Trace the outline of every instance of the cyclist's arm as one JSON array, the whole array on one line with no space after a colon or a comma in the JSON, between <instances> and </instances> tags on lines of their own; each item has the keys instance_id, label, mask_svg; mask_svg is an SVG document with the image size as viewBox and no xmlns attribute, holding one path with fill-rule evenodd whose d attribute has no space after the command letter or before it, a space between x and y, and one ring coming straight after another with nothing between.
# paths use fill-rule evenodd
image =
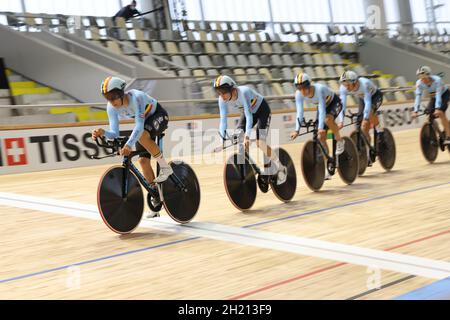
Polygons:
<instances>
[{"instance_id":1,"label":"cyclist's arm","mask_svg":"<svg viewBox=\"0 0 450 320\"><path fill-rule=\"evenodd\" d=\"M109 122L110 129L108 132L106 129L104 134L107 139L113 139L118 137L119 135L119 119L118 114L113 108L108 105L107 107L107 111Z\"/></svg>"},{"instance_id":2,"label":"cyclist's arm","mask_svg":"<svg viewBox=\"0 0 450 320\"><path fill-rule=\"evenodd\" d=\"M227 106L220 98L219 100L219 104L220 118L220 122L219 131L222 137L224 138L227 127L227 112L228 114Z\"/></svg>"},{"instance_id":3,"label":"cyclist's arm","mask_svg":"<svg viewBox=\"0 0 450 320\"><path fill-rule=\"evenodd\" d=\"M303 97L297 89L296 93L295 98L297 114L296 115L296 131L299 132L300 128L300 124L303 120L304 110L304 99Z\"/></svg>"},{"instance_id":4,"label":"cyclist's arm","mask_svg":"<svg viewBox=\"0 0 450 320\"><path fill-rule=\"evenodd\" d=\"M441 98L442 93L443 85L442 87L442 82L440 78L438 78L438 80L436 82L436 92L435 107L436 109L440 109L441 108L442 96Z\"/></svg>"},{"instance_id":5,"label":"cyclist's arm","mask_svg":"<svg viewBox=\"0 0 450 320\"><path fill-rule=\"evenodd\" d=\"M144 112L141 112L135 116L134 125L134 127L133 131L128 139L127 144L130 147L134 147L134 146L141 136L144 131L144 125L145 119Z\"/></svg>"},{"instance_id":6,"label":"cyclist's arm","mask_svg":"<svg viewBox=\"0 0 450 320\"><path fill-rule=\"evenodd\" d=\"M245 135L246 137L250 137L253 125L253 115L250 110L250 105L246 98L244 105L244 112L246 120L246 124Z\"/></svg>"},{"instance_id":7,"label":"cyclist's arm","mask_svg":"<svg viewBox=\"0 0 450 320\"><path fill-rule=\"evenodd\" d=\"M419 111L420 103L421 103L422 89L421 85L418 83L416 84L415 97L414 112L418 112Z\"/></svg>"},{"instance_id":8,"label":"cyclist's arm","mask_svg":"<svg viewBox=\"0 0 450 320\"><path fill-rule=\"evenodd\" d=\"M372 105L372 96L370 92L370 89L368 85L365 85L363 89L364 93L364 105L365 103L363 115L365 120L368 120Z\"/></svg>"},{"instance_id":9,"label":"cyclist's arm","mask_svg":"<svg viewBox=\"0 0 450 320\"><path fill-rule=\"evenodd\" d=\"M318 128L319 130L324 129L325 124L326 112L326 103L324 95L324 93L322 90L316 94L318 94L319 103L318 106Z\"/></svg>"},{"instance_id":10,"label":"cyclist's arm","mask_svg":"<svg viewBox=\"0 0 450 320\"><path fill-rule=\"evenodd\" d=\"M346 109L347 91L344 86L341 86L340 89L340 99L342 103L342 111L339 113L338 118L337 117L339 123L341 123L344 121L344 117Z\"/></svg>"}]
</instances>

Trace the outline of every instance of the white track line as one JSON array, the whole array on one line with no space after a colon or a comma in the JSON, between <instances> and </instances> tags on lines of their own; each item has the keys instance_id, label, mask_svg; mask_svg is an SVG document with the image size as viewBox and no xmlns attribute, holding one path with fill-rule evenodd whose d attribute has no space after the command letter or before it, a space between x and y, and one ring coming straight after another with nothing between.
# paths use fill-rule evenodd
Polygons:
<instances>
[{"instance_id":1,"label":"white track line","mask_svg":"<svg viewBox=\"0 0 450 320\"><path fill-rule=\"evenodd\" d=\"M369 249L355 246L300 237L291 236L269 232L229 226L206 222L194 221L186 225L180 225L165 216L149 220L142 220L139 226L145 228L156 229L172 233L184 233L211 239L276 250L307 256L311 256L353 264L383 269L436 279L442 279L450 277L450 263L446 262L378 250ZM96 220L101 220L96 206L38 197L20 195L0 192L0 204L10 206Z\"/></svg>"}]
</instances>

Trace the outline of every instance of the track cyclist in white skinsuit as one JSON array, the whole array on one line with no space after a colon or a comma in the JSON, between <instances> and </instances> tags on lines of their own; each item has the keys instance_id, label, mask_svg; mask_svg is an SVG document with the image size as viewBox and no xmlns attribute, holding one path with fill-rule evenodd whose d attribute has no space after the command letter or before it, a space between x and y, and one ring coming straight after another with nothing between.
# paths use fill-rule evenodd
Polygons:
<instances>
[{"instance_id":1,"label":"track cyclist in white skinsuit","mask_svg":"<svg viewBox=\"0 0 450 320\"><path fill-rule=\"evenodd\" d=\"M139 156L139 161L144 176L150 184L161 183L168 179L173 171L164 158L160 149L154 140L168 128L168 115L156 99L139 90L130 90L125 92L125 81L117 77L109 76L101 83L101 93L108 102L107 107L110 129L109 131L99 128L92 131L92 138L100 137L104 136L109 139L114 139L120 135L119 128L119 117L135 118L135 126L125 146L121 149L120 154L124 156L128 156L135 145L137 151L147 151L150 153ZM150 161L150 155L154 157L160 166L160 172L156 180ZM146 217L153 217L156 213L152 212Z\"/></svg>"},{"instance_id":2,"label":"track cyclist in white skinsuit","mask_svg":"<svg viewBox=\"0 0 450 320\"><path fill-rule=\"evenodd\" d=\"M245 132L244 142L245 149L248 151L250 142L250 136L252 128L256 125L257 145L264 154L265 175L277 175L277 185L283 184L286 180L287 176L287 168L281 164L278 157L267 144L266 140L271 118L271 111L269 106L263 97L251 88L244 86L237 86L236 82L229 76L224 75L216 78L214 82L213 86L219 96L218 102L220 113L220 125L219 132L222 138L225 139L227 126L227 115L229 107L233 107L242 111L240 119L237 128Z\"/></svg>"},{"instance_id":3,"label":"track cyclist in white skinsuit","mask_svg":"<svg viewBox=\"0 0 450 320\"><path fill-rule=\"evenodd\" d=\"M340 78L340 97L343 105L343 109L338 118L339 126L342 129L346 107L346 97L348 93L355 93L359 98L359 102L358 121L362 121L362 130L369 142L370 140L369 130L372 124L376 133L378 134L378 142L383 142L383 134L384 130L377 116L376 112L383 102L383 94L371 80L364 77L360 77L353 71L348 70L343 73ZM369 161L368 166L372 165L370 157L368 157Z\"/></svg>"},{"instance_id":4,"label":"track cyclist in white skinsuit","mask_svg":"<svg viewBox=\"0 0 450 320\"><path fill-rule=\"evenodd\" d=\"M344 152L345 148L344 143L345 143L340 134L338 126L335 121L342 109L342 105L338 95L333 92L329 87L319 83L312 84L309 75L305 73L298 73L294 80L294 84L297 89L295 95L297 113L296 130L291 133L291 139L295 139L299 134L300 128L300 124L303 120L304 110L304 101L310 101L317 106L317 114L319 138L323 145L328 151L328 147L326 141L326 132L325 125L333 131L337 142L336 149L336 155L338 156ZM327 169L325 179L329 180L330 176Z\"/></svg>"},{"instance_id":5,"label":"track cyclist in white skinsuit","mask_svg":"<svg viewBox=\"0 0 450 320\"><path fill-rule=\"evenodd\" d=\"M427 110L430 113L434 113L435 116L440 118L446 134L446 138L444 141L444 145L450 145L450 125L447 117L445 113L448 107L450 95L450 90L442 81L441 77L431 74L431 69L426 66L421 66L416 73L417 77L419 78L416 83L416 89L415 94L416 96L414 108L413 118L417 118L420 105L422 93L424 90L428 90L431 98L428 105Z\"/></svg>"}]
</instances>

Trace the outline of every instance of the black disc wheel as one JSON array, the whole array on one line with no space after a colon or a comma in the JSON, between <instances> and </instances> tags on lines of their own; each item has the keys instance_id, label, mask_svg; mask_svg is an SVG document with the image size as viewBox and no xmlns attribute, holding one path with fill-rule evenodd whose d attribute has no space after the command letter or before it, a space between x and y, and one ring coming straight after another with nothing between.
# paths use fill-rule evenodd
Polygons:
<instances>
[{"instance_id":1,"label":"black disc wheel","mask_svg":"<svg viewBox=\"0 0 450 320\"><path fill-rule=\"evenodd\" d=\"M125 168L121 166L115 166L108 169L101 178L98 186L97 197L97 201L100 214L106 225L113 231L120 234L127 234L133 231L138 225L142 217L144 206L144 199L142 189L138 180L134 174L130 171L126 172L128 177L125 184L124 178ZM124 195L125 185L128 189L126 196Z\"/></svg>"},{"instance_id":2,"label":"black disc wheel","mask_svg":"<svg viewBox=\"0 0 450 320\"><path fill-rule=\"evenodd\" d=\"M325 174L325 164L324 157L319 146L317 145L315 146L313 141L309 139L305 144L303 148L301 159L301 163L302 173L306 184L311 190L316 191L320 190L324 182Z\"/></svg>"},{"instance_id":3,"label":"black disc wheel","mask_svg":"<svg viewBox=\"0 0 450 320\"><path fill-rule=\"evenodd\" d=\"M297 179L295 167L293 162L290 156L285 150L281 148L278 148L271 151L274 152L278 155L281 164L286 167L286 181L278 186L276 181L277 179L275 175L270 180L271 188L278 199L284 202L290 201L293 197L295 193L297 184Z\"/></svg>"},{"instance_id":4,"label":"black disc wheel","mask_svg":"<svg viewBox=\"0 0 450 320\"><path fill-rule=\"evenodd\" d=\"M253 205L256 199L257 189L256 180L254 170L246 158L239 156L237 153L230 156L227 161L224 168L224 184L227 195L232 204L239 210L244 211L250 209Z\"/></svg>"},{"instance_id":5,"label":"black disc wheel","mask_svg":"<svg viewBox=\"0 0 450 320\"><path fill-rule=\"evenodd\" d=\"M359 168L359 159L358 152L354 143L353 144L353 140L348 137L343 137L345 143L344 147L345 147L344 151L338 158L338 172L341 178L345 183L349 185L353 183L358 176Z\"/></svg>"},{"instance_id":6,"label":"black disc wheel","mask_svg":"<svg viewBox=\"0 0 450 320\"><path fill-rule=\"evenodd\" d=\"M433 126L426 122L422 127L420 133L420 141L422 153L425 158L429 163L433 163L437 158L439 145L438 138L434 130Z\"/></svg>"},{"instance_id":7,"label":"black disc wheel","mask_svg":"<svg viewBox=\"0 0 450 320\"><path fill-rule=\"evenodd\" d=\"M182 161L173 161L169 163L173 170L173 174L165 181L161 185L163 197L163 203L166 211L172 219L179 223L187 223L194 218L198 210L200 203L200 186L196 175L192 168L186 163Z\"/></svg>"},{"instance_id":8,"label":"black disc wheel","mask_svg":"<svg viewBox=\"0 0 450 320\"><path fill-rule=\"evenodd\" d=\"M378 155L381 166L387 171L391 170L395 164L396 158L396 147L394 137L389 129L384 129L383 133L377 133L383 137L379 136L377 140L378 142Z\"/></svg>"},{"instance_id":9,"label":"black disc wheel","mask_svg":"<svg viewBox=\"0 0 450 320\"><path fill-rule=\"evenodd\" d=\"M365 172L368 165L368 157L367 146L363 139L362 135L361 137L360 135L358 139L358 131L356 130L350 134L350 137L354 143L357 148L359 160L359 168L358 175L363 175Z\"/></svg>"}]
</instances>

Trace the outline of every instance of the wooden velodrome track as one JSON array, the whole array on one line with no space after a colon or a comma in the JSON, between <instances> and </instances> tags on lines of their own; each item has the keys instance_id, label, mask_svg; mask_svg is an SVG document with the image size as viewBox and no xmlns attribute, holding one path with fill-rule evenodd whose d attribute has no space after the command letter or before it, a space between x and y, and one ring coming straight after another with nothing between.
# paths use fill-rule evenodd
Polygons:
<instances>
[{"instance_id":1,"label":"wooden velodrome track","mask_svg":"<svg viewBox=\"0 0 450 320\"><path fill-rule=\"evenodd\" d=\"M301 144L292 144L285 146L295 162L298 181L297 191L292 203L283 204L271 192L264 194L259 192L252 210L245 213L238 212L229 201L224 190L222 178L223 165L193 165L201 185L201 205L195 220L186 226L180 227L170 221L163 210L161 218L141 221L141 226L130 235L120 236L110 231L101 220L96 210L96 193L98 180L107 166L96 166L74 169L0 176L0 193L19 195L15 202L0 204L1 231L0 262L0 299L350 299L389 299L436 281L437 277L421 275L407 266L403 273L394 268L383 268L379 271L365 262L353 263L326 252L322 258L304 248L284 242L284 237L291 236L294 241L322 240L329 245L346 244L349 248L376 249L378 253L393 253L396 257L423 258L450 263L450 155L441 151L435 164L429 165L421 155L417 129L394 133L397 147L397 162L392 172L386 174L378 162L351 186L346 186L337 174L317 193L310 192L303 181L300 165Z\"/></svg>"}]
</instances>

